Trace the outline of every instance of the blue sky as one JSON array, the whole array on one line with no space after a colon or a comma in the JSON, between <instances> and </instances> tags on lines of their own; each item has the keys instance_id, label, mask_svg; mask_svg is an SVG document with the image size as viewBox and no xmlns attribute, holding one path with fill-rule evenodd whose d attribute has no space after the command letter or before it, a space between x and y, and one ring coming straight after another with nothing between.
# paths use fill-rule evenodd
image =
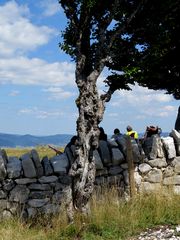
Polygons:
<instances>
[{"instance_id":1,"label":"blue sky","mask_svg":"<svg viewBox=\"0 0 180 240\"><path fill-rule=\"evenodd\" d=\"M61 40L61 32L64 28L66 21L62 10L57 0L40 0L36 1L28 0L18 0L8 1L0 0L0 113L0 132L5 133L43 135L60 134L64 133L71 134L75 134L76 130L77 109L74 101L78 97L78 92L75 83L75 66L68 55L64 53L59 49L58 44ZM112 134L114 128L118 127L123 132L125 132L126 126L130 124L139 132L144 132L147 125L157 125L161 127L163 131L169 132L173 129L180 101L174 100L172 96L166 94L162 91L153 91L137 86L133 86L133 91L119 91L114 94L110 103L107 104L103 122L100 124L108 134ZM98 80L99 93L104 90L103 80L106 76L105 71Z\"/></svg>"}]
</instances>

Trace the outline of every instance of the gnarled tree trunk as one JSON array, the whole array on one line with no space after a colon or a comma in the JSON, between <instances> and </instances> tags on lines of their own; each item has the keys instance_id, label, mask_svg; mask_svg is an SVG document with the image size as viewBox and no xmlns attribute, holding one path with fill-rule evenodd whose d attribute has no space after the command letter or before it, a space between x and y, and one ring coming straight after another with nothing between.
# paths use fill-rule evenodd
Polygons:
<instances>
[{"instance_id":1,"label":"gnarled tree trunk","mask_svg":"<svg viewBox=\"0 0 180 240\"><path fill-rule=\"evenodd\" d=\"M97 78L100 73L97 74L97 71L92 72L88 77L84 79L82 75L77 72L76 73L76 80L79 90L79 96L76 102L79 112L79 117L77 121L77 126L78 142L76 148L76 158L74 162L71 167L70 174L73 178L72 190L73 198L73 204L75 208L81 211L84 211L89 200L92 194L94 188L95 174L96 170L95 165L95 160L93 155L93 151L98 148L99 142L99 130L98 125L102 120L105 108L105 101L109 101L110 91L106 94L102 96L99 96L98 91L96 85Z\"/></svg>"}]
</instances>

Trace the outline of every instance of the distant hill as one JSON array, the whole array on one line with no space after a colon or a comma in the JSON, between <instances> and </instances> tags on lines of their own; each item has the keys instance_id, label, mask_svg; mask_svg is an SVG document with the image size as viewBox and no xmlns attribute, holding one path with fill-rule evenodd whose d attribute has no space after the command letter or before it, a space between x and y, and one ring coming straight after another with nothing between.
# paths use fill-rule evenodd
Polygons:
<instances>
[{"instance_id":1,"label":"distant hill","mask_svg":"<svg viewBox=\"0 0 180 240\"><path fill-rule=\"evenodd\" d=\"M59 134L47 136L35 136L27 134L25 135L8 134L4 133L0 133L0 147L18 147L16 146L25 147L33 147L39 145L43 145L52 144L58 146L65 146L70 140L72 136L73 135L67 134Z\"/></svg>"},{"instance_id":2,"label":"distant hill","mask_svg":"<svg viewBox=\"0 0 180 240\"><path fill-rule=\"evenodd\" d=\"M70 140L73 135L67 134L59 134L47 136L35 136L28 134L24 135L8 134L4 133L0 133L0 147L33 147L39 145L43 145L52 144L56 146L65 146ZM169 133L165 132L164 132L160 135L163 137L165 137L169 135ZM145 134L141 134L140 132L139 137L141 138ZM112 136L108 136L109 138Z\"/></svg>"}]
</instances>

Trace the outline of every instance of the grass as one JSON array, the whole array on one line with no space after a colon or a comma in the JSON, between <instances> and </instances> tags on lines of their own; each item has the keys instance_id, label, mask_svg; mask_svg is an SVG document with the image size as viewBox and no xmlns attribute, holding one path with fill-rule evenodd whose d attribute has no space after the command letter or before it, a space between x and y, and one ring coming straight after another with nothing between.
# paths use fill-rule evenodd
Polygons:
<instances>
[{"instance_id":1,"label":"grass","mask_svg":"<svg viewBox=\"0 0 180 240\"><path fill-rule=\"evenodd\" d=\"M46 145L40 145L33 148L17 148L19 147L13 148L4 148L4 149L6 152L8 156L15 156L19 157L24 154L31 151L32 149L36 149L39 155L40 159L41 159L45 156L52 157L56 155L55 151L51 149ZM61 147L55 147L56 149L62 151L63 153L64 149Z\"/></svg>"},{"instance_id":2,"label":"grass","mask_svg":"<svg viewBox=\"0 0 180 240\"><path fill-rule=\"evenodd\" d=\"M107 188L102 195L95 194L91 200L91 212L90 216L86 217L78 213L75 214L75 221L73 225L68 225L65 212L63 208L60 215L50 218L42 218L31 221L27 223L23 223L17 220L13 220L1 222L0 227L0 239L7 240L12 239L25 240L79 240L119 240L127 239L132 236L136 235L148 227L155 227L159 225L176 225L180 224L180 196L175 195L165 196L161 194L155 195L139 195L128 202L118 198L118 194L116 189L107 190Z\"/></svg>"}]
</instances>

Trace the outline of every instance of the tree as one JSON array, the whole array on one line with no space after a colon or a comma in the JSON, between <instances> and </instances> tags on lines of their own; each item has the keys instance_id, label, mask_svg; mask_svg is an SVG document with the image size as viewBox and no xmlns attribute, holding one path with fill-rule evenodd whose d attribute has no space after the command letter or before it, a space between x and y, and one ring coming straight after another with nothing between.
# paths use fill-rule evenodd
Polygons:
<instances>
[{"instance_id":1,"label":"tree","mask_svg":"<svg viewBox=\"0 0 180 240\"><path fill-rule=\"evenodd\" d=\"M145 79L137 77L140 70L144 70L146 66L143 59L144 56L150 55L144 50L155 51L154 43L157 43L157 51L160 47L155 39L151 42L149 36L149 31L144 31L149 25L151 34L154 28L150 21L154 22L155 26L159 13L156 9L157 5L156 1L140 0L82 0L58 0L63 8L68 21L63 36L64 41L60 45L63 50L72 57L76 64L75 78L77 86L79 90L79 96L76 101L79 112L79 116L77 120L77 125L78 143L76 149L76 159L72 165L70 173L74 177L73 194L74 206L81 210L87 203L93 191L95 176L95 164L93 154L93 150L98 147L98 141L99 131L98 124L102 121L106 102L110 101L112 94L118 89L130 89L128 84L136 81L142 85L148 85ZM106 93L99 95L97 87L97 80L105 66L113 71L105 81L108 88ZM142 51L139 51L138 44L140 44ZM164 8L169 9L160 1ZM154 54L157 58L159 54ZM164 17L163 12L161 19ZM150 44L151 48L146 45Z\"/></svg>"}]
</instances>

